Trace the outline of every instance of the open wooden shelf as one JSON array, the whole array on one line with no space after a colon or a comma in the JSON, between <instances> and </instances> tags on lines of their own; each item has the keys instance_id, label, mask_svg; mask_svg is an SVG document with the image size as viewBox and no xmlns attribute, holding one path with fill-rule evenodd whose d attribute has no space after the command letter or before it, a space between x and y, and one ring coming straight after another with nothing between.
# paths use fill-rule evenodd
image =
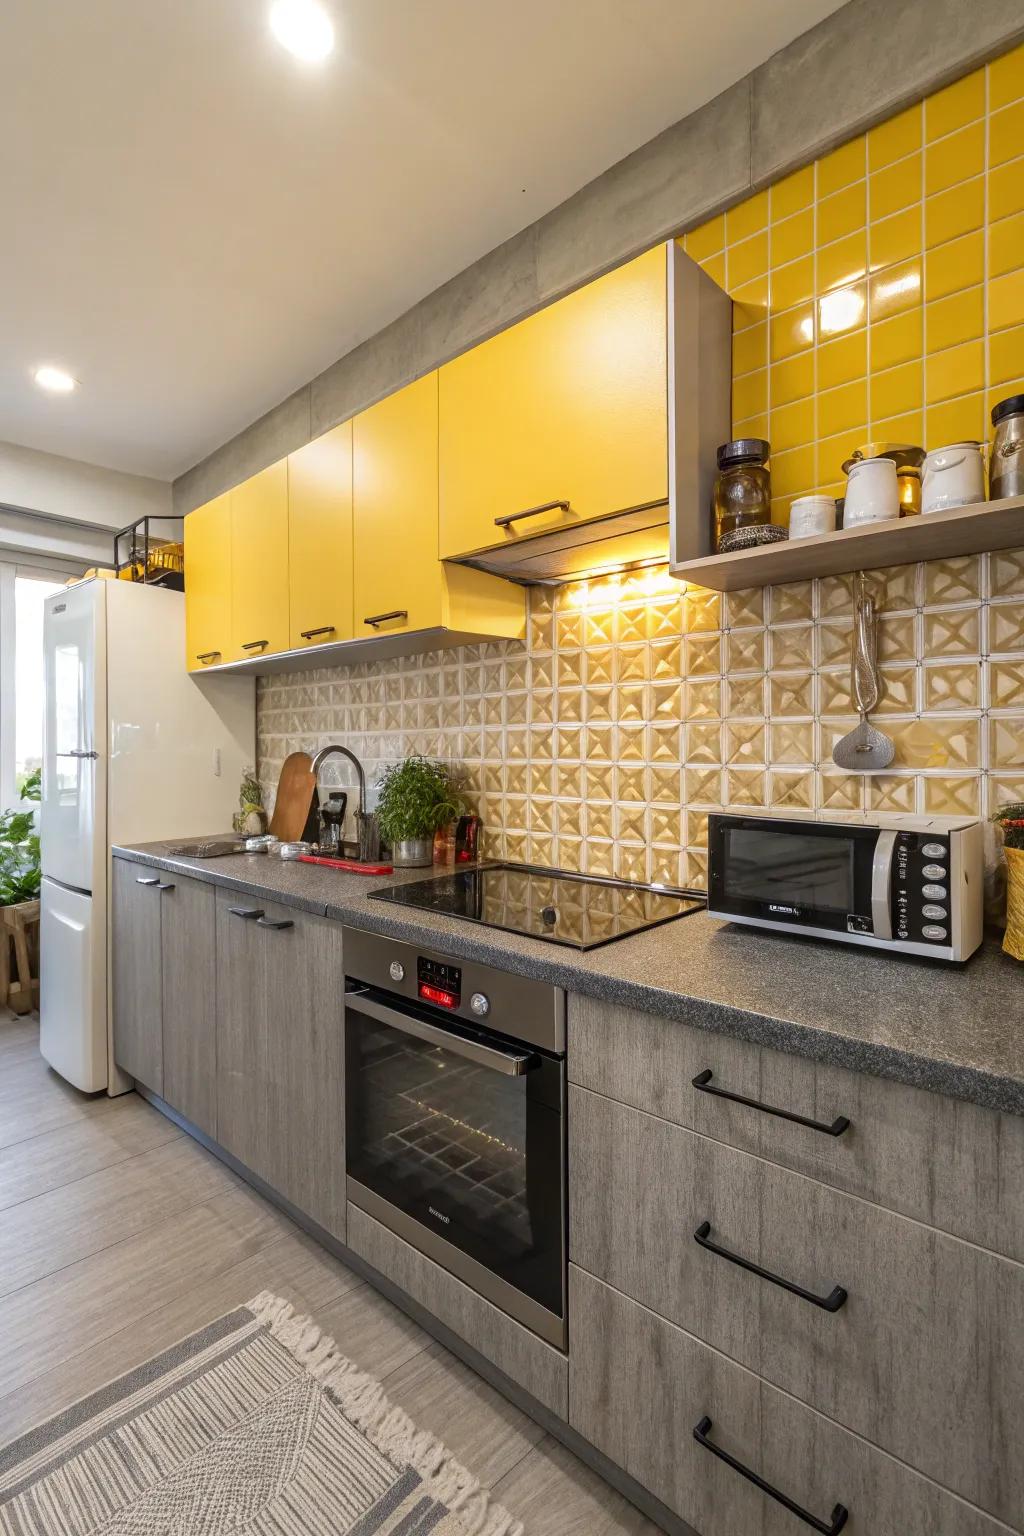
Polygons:
<instances>
[{"instance_id":1,"label":"open wooden shelf","mask_svg":"<svg viewBox=\"0 0 1024 1536\"><path fill-rule=\"evenodd\" d=\"M1000 549L1024 547L1024 495L945 511L768 545L741 552L713 555L671 565L673 575L687 582L717 591L731 591L777 584Z\"/></svg>"}]
</instances>

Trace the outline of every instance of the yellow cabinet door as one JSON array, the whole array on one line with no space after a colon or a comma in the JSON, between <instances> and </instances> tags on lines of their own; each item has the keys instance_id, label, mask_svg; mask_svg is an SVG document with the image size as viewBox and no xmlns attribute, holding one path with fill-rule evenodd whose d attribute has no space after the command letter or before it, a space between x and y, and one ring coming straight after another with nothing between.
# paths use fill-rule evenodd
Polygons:
<instances>
[{"instance_id":1,"label":"yellow cabinet door","mask_svg":"<svg viewBox=\"0 0 1024 1536\"><path fill-rule=\"evenodd\" d=\"M439 369L440 462L439 551L444 559L613 512L668 500L667 299L666 247L660 246L505 331ZM555 501L570 505L516 520L506 530L495 521Z\"/></svg>"},{"instance_id":2,"label":"yellow cabinet door","mask_svg":"<svg viewBox=\"0 0 1024 1536\"><path fill-rule=\"evenodd\" d=\"M252 477L231 491L232 560L231 565L232 614L230 659L248 659L287 650L289 630L288 495L288 467L285 459Z\"/></svg>"},{"instance_id":3,"label":"yellow cabinet door","mask_svg":"<svg viewBox=\"0 0 1024 1536\"><path fill-rule=\"evenodd\" d=\"M347 640L352 637L352 424L349 420L288 456L288 539L290 647L298 648Z\"/></svg>"},{"instance_id":4,"label":"yellow cabinet door","mask_svg":"<svg viewBox=\"0 0 1024 1536\"><path fill-rule=\"evenodd\" d=\"M230 497L227 493L189 513L184 520L186 644L186 666L191 672L219 664L229 658L231 639L231 532Z\"/></svg>"},{"instance_id":5,"label":"yellow cabinet door","mask_svg":"<svg viewBox=\"0 0 1024 1536\"><path fill-rule=\"evenodd\" d=\"M444 577L438 557L437 510L438 483L437 372L407 386L353 419L353 505L354 635L359 638L427 628L442 624L444 613Z\"/></svg>"}]
</instances>

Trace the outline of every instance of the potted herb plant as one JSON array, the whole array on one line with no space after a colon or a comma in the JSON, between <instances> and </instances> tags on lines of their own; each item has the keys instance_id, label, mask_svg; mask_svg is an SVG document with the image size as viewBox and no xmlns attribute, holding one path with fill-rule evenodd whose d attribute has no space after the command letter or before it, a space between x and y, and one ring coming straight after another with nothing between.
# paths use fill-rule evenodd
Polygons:
<instances>
[{"instance_id":1,"label":"potted herb plant","mask_svg":"<svg viewBox=\"0 0 1024 1536\"><path fill-rule=\"evenodd\" d=\"M422 756L412 756L385 769L378 781L380 791L376 814L381 835L390 846L393 865L401 867L420 867L432 864L434 834L438 827L445 825L462 814L463 806L454 786L448 769L441 763Z\"/></svg>"},{"instance_id":2,"label":"potted herb plant","mask_svg":"<svg viewBox=\"0 0 1024 1536\"><path fill-rule=\"evenodd\" d=\"M1007 866L1007 920L1003 943L1004 951L1019 960L1024 960L1024 801L1003 805L990 818L1002 829L1004 850Z\"/></svg>"},{"instance_id":3,"label":"potted herb plant","mask_svg":"<svg viewBox=\"0 0 1024 1536\"><path fill-rule=\"evenodd\" d=\"M0 1007L9 1006L21 1014L36 1004L38 989L38 930L41 878L40 843L33 809L8 810L0 814L0 946ZM25 780L20 793L22 802L37 802L41 797L41 772L37 770ZM10 974L10 946L13 939L18 969L18 981L12 984Z\"/></svg>"}]
</instances>

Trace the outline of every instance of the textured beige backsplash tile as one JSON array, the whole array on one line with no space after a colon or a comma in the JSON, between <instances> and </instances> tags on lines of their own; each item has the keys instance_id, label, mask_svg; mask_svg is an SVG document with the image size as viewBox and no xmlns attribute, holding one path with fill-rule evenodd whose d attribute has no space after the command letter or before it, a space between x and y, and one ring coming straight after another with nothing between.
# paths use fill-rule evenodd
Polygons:
<instances>
[{"instance_id":1,"label":"textured beige backsplash tile","mask_svg":"<svg viewBox=\"0 0 1024 1536\"><path fill-rule=\"evenodd\" d=\"M845 774L831 762L833 744L856 723L848 682L855 580L844 576L724 595L682 587L661 570L530 592L529 638L398 660L262 679L258 689L259 776L271 795L285 755L341 739L362 757L372 782L386 762L415 751L450 761L464 777L467 796L484 818L486 852L598 873L702 886L706 883L707 811L752 807L840 814L864 810L984 815L1009 798L1024 799L1024 549L872 572L867 577L880 609L881 726L895 738L898 753L890 771L870 778ZM325 782L348 783L348 767L338 760L325 766Z\"/></svg>"}]
</instances>

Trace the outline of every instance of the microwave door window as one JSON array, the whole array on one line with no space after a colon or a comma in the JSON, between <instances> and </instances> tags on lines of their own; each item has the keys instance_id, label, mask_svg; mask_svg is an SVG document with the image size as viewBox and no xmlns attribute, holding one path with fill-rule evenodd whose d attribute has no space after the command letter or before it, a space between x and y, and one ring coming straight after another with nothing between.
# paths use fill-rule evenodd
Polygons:
<instances>
[{"instance_id":1,"label":"microwave door window","mask_svg":"<svg viewBox=\"0 0 1024 1536\"><path fill-rule=\"evenodd\" d=\"M797 835L757 829L735 828L728 830L725 862L725 892L727 899L793 908L806 912L845 914L855 910L854 845L852 839Z\"/></svg>"}]
</instances>

